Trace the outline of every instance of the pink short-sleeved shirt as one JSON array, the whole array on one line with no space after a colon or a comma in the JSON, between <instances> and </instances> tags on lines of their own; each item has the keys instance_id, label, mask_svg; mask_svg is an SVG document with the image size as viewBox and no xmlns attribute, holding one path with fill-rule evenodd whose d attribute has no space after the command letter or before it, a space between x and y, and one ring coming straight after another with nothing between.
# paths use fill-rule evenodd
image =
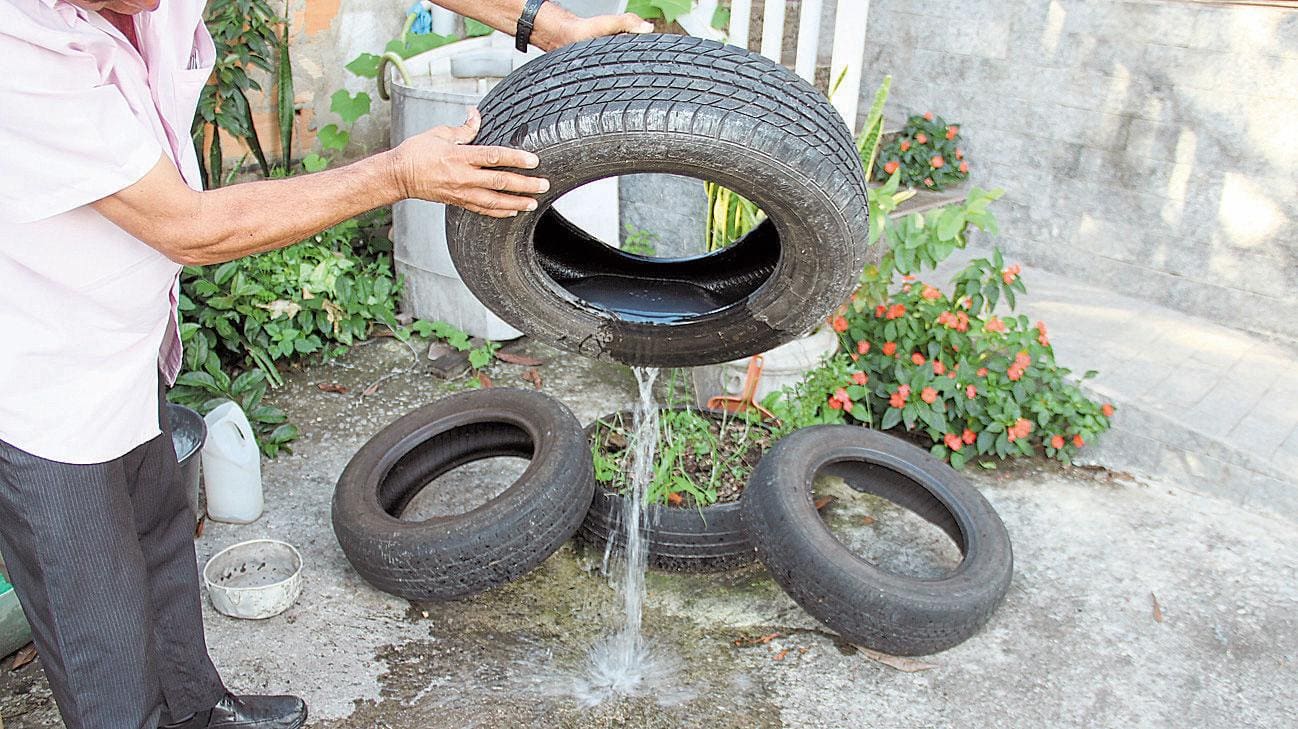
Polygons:
<instances>
[{"instance_id":1,"label":"pink short-sleeved shirt","mask_svg":"<svg viewBox=\"0 0 1298 729\"><path fill-rule=\"evenodd\" d=\"M0 440L38 456L67 463L99 463L118 457L159 434L157 388L159 372L172 383L181 364L176 308L179 266L100 215L88 205L138 182L165 154L195 190L202 184L190 136L192 114L214 63L214 47L201 18L203 0L163 0L158 10L134 16L139 51L102 16L58 0L4 0L0 2L0 54L6 69L0 76Z\"/></svg>"}]
</instances>

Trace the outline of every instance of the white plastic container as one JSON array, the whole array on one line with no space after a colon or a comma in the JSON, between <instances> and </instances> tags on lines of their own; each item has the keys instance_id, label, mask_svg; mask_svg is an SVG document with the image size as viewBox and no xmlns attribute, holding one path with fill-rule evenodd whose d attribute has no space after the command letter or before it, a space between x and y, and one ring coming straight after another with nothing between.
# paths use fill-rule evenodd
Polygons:
<instances>
[{"instance_id":1,"label":"white plastic container","mask_svg":"<svg viewBox=\"0 0 1298 729\"><path fill-rule=\"evenodd\" d=\"M764 367L753 399L759 403L771 393L800 381L808 371L820 365L838 350L838 337L832 329L822 326L812 334L793 340L763 354ZM692 375L698 407L706 408L709 398L722 395L737 396L743 392L749 359L743 359L693 369Z\"/></svg>"},{"instance_id":2,"label":"white plastic container","mask_svg":"<svg viewBox=\"0 0 1298 729\"><path fill-rule=\"evenodd\" d=\"M260 465L260 453L250 424L241 408L235 402L227 402L217 407L205 416L208 434L207 440L202 450L202 462L208 517L217 521L240 524L250 523L262 516L264 501Z\"/></svg>"},{"instance_id":3,"label":"white plastic container","mask_svg":"<svg viewBox=\"0 0 1298 729\"><path fill-rule=\"evenodd\" d=\"M297 549L286 543L274 540L262 539L244 542L224 549L209 560L203 571L203 577L214 608L221 613L234 618L260 620L273 617L283 612L297 600L302 590L302 558Z\"/></svg>"}]
</instances>

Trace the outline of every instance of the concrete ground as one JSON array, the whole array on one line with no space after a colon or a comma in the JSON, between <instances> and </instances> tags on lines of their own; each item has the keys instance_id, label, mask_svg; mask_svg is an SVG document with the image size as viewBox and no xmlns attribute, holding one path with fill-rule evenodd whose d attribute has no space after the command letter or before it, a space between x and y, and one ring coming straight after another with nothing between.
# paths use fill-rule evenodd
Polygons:
<instances>
[{"instance_id":1,"label":"concrete ground","mask_svg":"<svg viewBox=\"0 0 1298 729\"><path fill-rule=\"evenodd\" d=\"M370 589L348 566L330 530L329 507L335 480L357 447L395 417L456 387L427 376L424 359L392 339L359 346L337 363L297 370L275 397L304 431L292 454L264 464L267 515L250 526L210 524L198 544L200 563L226 545L268 535L296 544L306 558L306 591L289 612L264 622L236 622L206 608L210 650L232 689L243 692L290 691L303 695L313 708L312 727L388 729L451 727L1043 727L1273 727L1298 725L1298 658L1298 531L1294 524L1165 482L1117 480L1107 472L1032 463L969 475L1002 515L1014 542L1016 572L1006 601L981 633L954 649L917 661L881 661L825 632L756 567L716 576L650 575L646 632L680 662L653 695L583 709L564 687L581 667L588 647L614 625L621 607L595 556L568 545L531 575L496 591L453 604L413 605ZM934 569L952 560L950 544L896 506L840 493L827 518L845 542L898 569ZM631 402L634 384L626 369L569 357L532 343L529 351L549 361L540 369L546 391L562 399L585 421ZM38 662L14 671L0 664L0 715L9 729L61 726ZM445 484L420 509L464 509L471 494L484 498L517 463ZM497 386L523 386L522 367L496 364L490 372ZM319 383L345 384L348 394L322 393ZM360 394L381 379L375 394Z\"/></svg>"}]
</instances>

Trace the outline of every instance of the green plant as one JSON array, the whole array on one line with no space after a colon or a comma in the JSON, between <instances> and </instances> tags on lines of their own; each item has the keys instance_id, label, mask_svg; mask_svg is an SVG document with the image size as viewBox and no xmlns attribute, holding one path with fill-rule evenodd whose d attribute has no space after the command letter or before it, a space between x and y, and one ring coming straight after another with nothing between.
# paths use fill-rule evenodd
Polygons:
<instances>
[{"instance_id":1,"label":"green plant","mask_svg":"<svg viewBox=\"0 0 1298 729\"><path fill-rule=\"evenodd\" d=\"M223 181L223 153L220 130L245 142L264 176L271 175L271 166L263 150L253 119L247 92L263 90L253 75L258 72L272 74L276 85L275 114L283 156L281 163L286 169L290 160L293 119L293 95L287 19L276 14L264 0L212 0L205 13L205 19L216 48L216 62L212 80L202 91L191 129L191 135L207 187L219 187Z\"/></svg>"},{"instance_id":2,"label":"green plant","mask_svg":"<svg viewBox=\"0 0 1298 729\"><path fill-rule=\"evenodd\" d=\"M647 20L662 19L669 23L675 22L676 19L692 10L694 6L694 0L630 0L626 6L626 11L634 13ZM713 22L715 26L718 19L714 13Z\"/></svg>"},{"instance_id":3,"label":"green plant","mask_svg":"<svg viewBox=\"0 0 1298 729\"><path fill-rule=\"evenodd\" d=\"M744 236L765 219L765 214L752 202L736 193L713 182L705 182L705 189L707 197L706 241L707 251L712 252L725 248Z\"/></svg>"},{"instance_id":4,"label":"green plant","mask_svg":"<svg viewBox=\"0 0 1298 729\"><path fill-rule=\"evenodd\" d=\"M652 257L656 255L659 236L654 232L644 229L640 229L627 223L624 227L626 234L622 242L621 250L630 254Z\"/></svg>"},{"instance_id":5,"label":"green plant","mask_svg":"<svg viewBox=\"0 0 1298 729\"><path fill-rule=\"evenodd\" d=\"M1001 194L974 189L964 205L948 207L926 217L917 213L886 229L891 248L880 267L866 272L852 301L830 320L845 349L826 365L812 372L800 386L774 395L767 404L779 417L811 422L855 422L882 429L900 428L932 444L932 453L959 468L972 458L1004 458L1041 452L1066 463L1087 442L1106 430L1114 408L1089 399L1067 369L1058 365L1043 322L1030 323L1026 316L997 315L1000 303L1012 311L1025 290L1018 265L1006 266L999 249L989 258L976 258L954 277L950 293L915 279L915 272L934 267L966 242L969 226L994 232L995 220L987 206Z\"/></svg>"},{"instance_id":6,"label":"green plant","mask_svg":"<svg viewBox=\"0 0 1298 729\"><path fill-rule=\"evenodd\" d=\"M929 111L923 115L911 115L900 134L883 148L881 155L884 164L874 173L877 180L886 180L894 174L900 174L902 183L911 187L941 190L967 179L969 167L963 148L958 125L949 123Z\"/></svg>"},{"instance_id":7,"label":"green plant","mask_svg":"<svg viewBox=\"0 0 1298 729\"><path fill-rule=\"evenodd\" d=\"M469 363L474 370L482 369L492 362L501 345L497 342L487 341L475 346L467 333L445 322L418 320L412 324L411 329L420 336L437 338L442 340L458 351L469 353ZM399 338L404 337L404 330L394 330Z\"/></svg>"},{"instance_id":8,"label":"green plant","mask_svg":"<svg viewBox=\"0 0 1298 729\"><path fill-rule=\"evenodd\" d=\"M692 409L669 409L661 410L659 421L660 439L650 483L645 494L646 503L692 506L699 508L736 497L771 438L771 430L754 419L745 416L729 415L713 418ZM627 495L630 487L627 477L632 424L619 416L598 421L592 437L592 451L597 481L611 490Z\"/></svg>"}]
</instances>

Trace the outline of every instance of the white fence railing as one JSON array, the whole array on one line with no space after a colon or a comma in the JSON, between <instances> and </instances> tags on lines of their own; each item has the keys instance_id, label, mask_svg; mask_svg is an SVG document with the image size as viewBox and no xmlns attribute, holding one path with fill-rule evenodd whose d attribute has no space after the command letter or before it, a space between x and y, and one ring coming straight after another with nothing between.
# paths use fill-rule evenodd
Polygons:
<instances>
[{"instance_id":1,"label":"white fence railing","mask_svg":"<svg viewBox=\"0 0 1298 729\"><path fill-rule=\"evenodd\" d=\"M835 14L830 67L831 100L849 126L854 129L857 117L863 66L869 0L838 0ZM732 0L730 22L727 34L712 27L711 22L718 4L717 0L699 0L694 10L677 20L692 35L724 40L734 45L748 47L750 42L749 31L752 18L753 0ZM794 68L797 73L810 82L814 79L821 42L821 30L825 6L823 0L801 0ZM763 4L763 31L759 47L762 54L776 61L781 61L788 1L784 0L766 0Z\"/></svg>"}]
</instances>

